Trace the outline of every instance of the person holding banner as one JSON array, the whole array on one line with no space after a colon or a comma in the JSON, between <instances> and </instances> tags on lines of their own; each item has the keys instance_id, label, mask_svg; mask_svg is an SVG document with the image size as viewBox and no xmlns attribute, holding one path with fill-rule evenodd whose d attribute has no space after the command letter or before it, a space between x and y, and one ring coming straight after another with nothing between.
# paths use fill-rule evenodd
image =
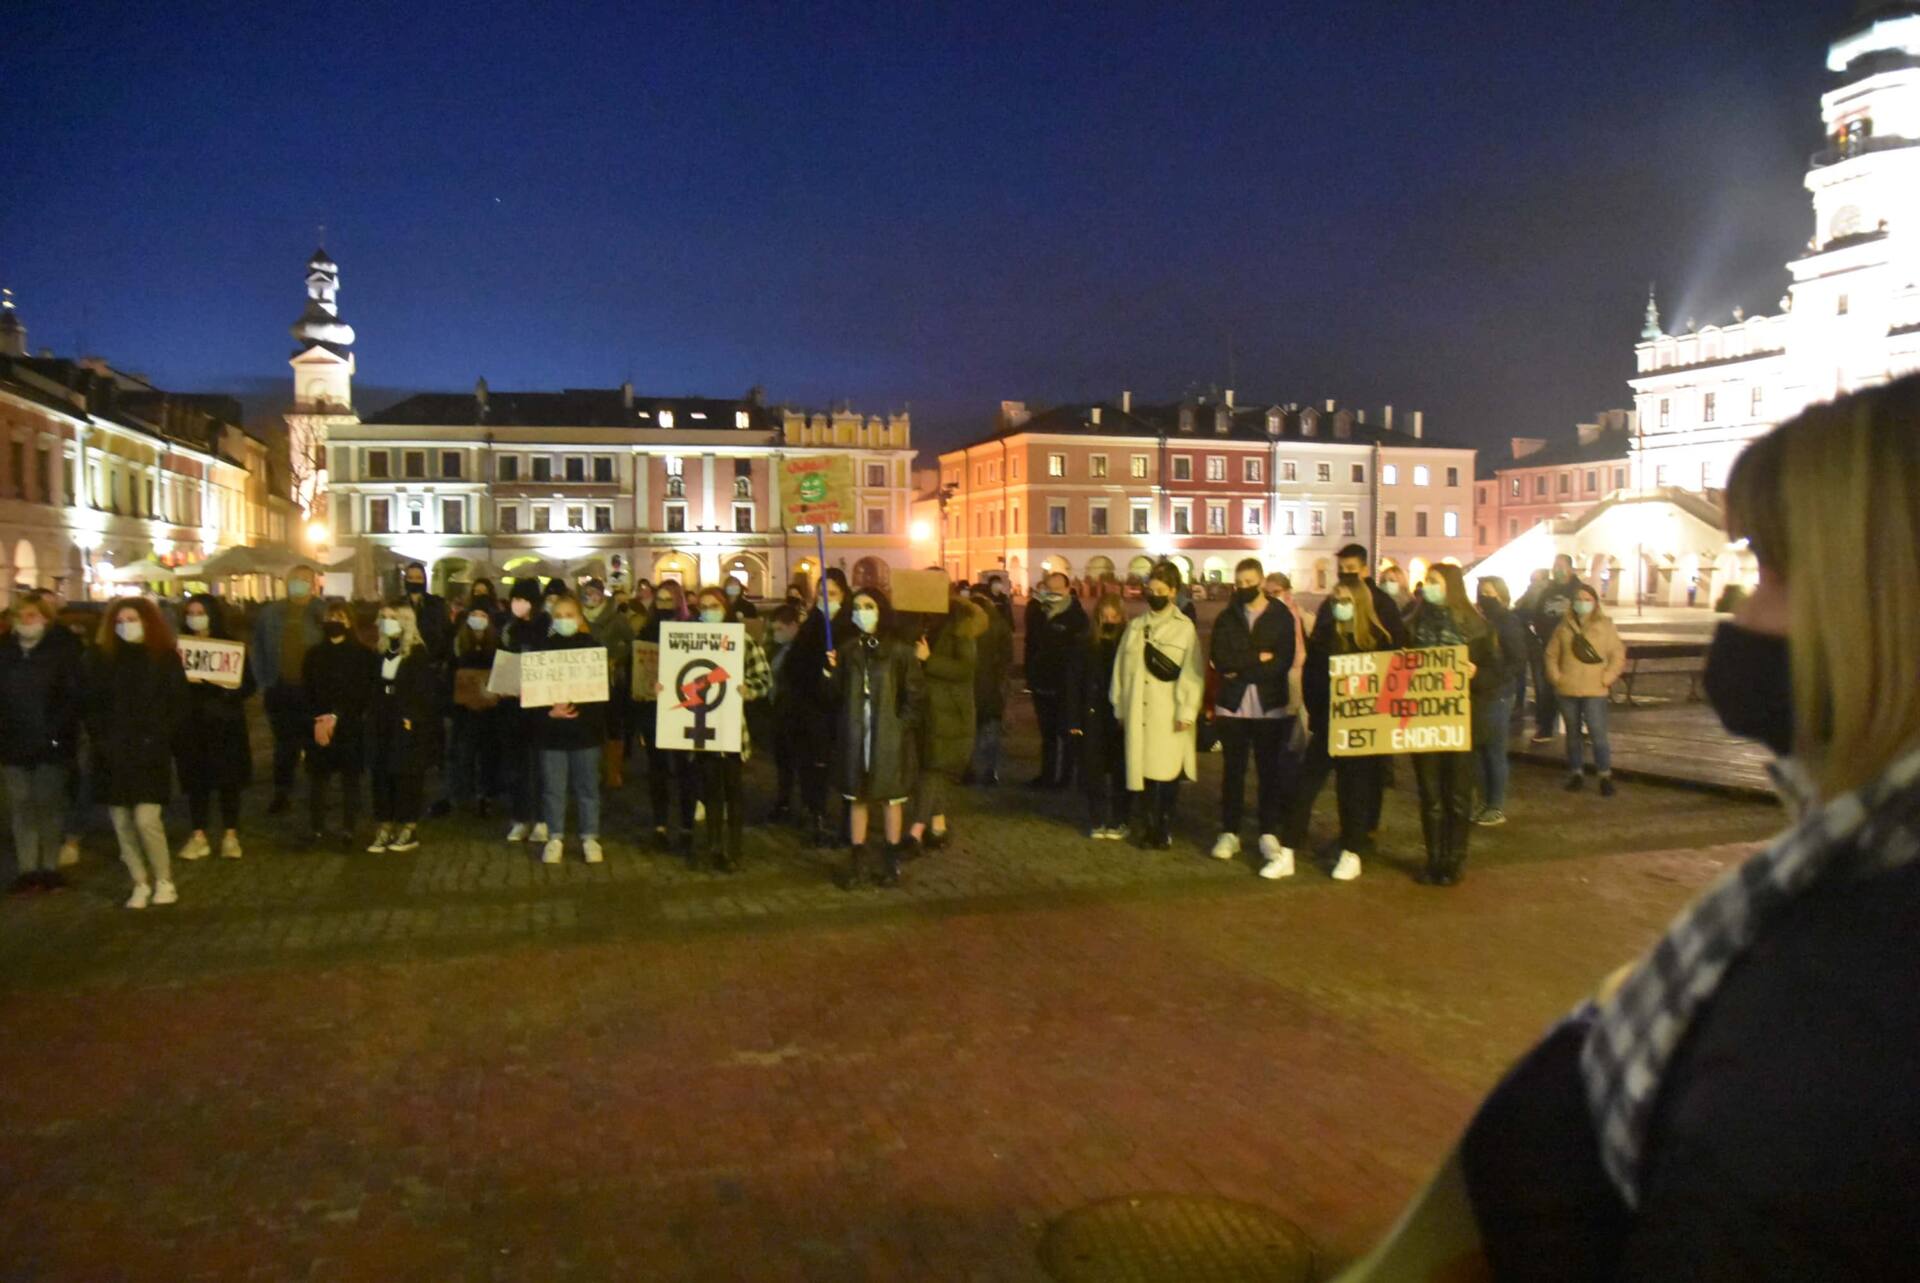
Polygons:
<instances>
[{"instance_id":1,"label":"person holding banner","mask_svg":"<svg viewBox=\"0 0 1920 1283\"><path fill-rule=\"evenodd\" d=\"M603 861L600 833L600 767L607 734L607 702L604 697L598 701L566 702L522 710L533 721L540 755L545 841L541 857L543 864L559 864L563 859L567 799L571 795L585 861L593 865ZM579 602L572 597L558 597L550 604L552 629L541 650L590 650L602 645L589 630Z\"/></svg>"},{"instance_id":2,"label":"person holding banner","mask_svg":"<svg viewBox=\"0 0 1920 1283\"><path fill-rule=\"evenodd\" d=\"M154 603L142 598L124 598L111 603L103 615L94 650L88 655L84 688L85 713L99 795L108 807L123 861L134 881L128 909L176 903L162 810L172 788L172 742L184 712L187 685L173 635Z\"/></svg>"},{"instance_id":3,"label":"person holding banner","mask_svg":"<svg viewBox=\"0 0 1920 1283\"><path fill-rule=\"evenodd\" d=\"M916 731L926 709L922 670L912 645L894 634L895 622L886 596L877 589L863 588L852 596L850 635L835 633L835 648L825 655L839 714L833 776L847 804L852 847L849 868L837 881L844 890L870 882L883 887L899 885L905 803L913 790L917 772ZM876 870L869 853L870 807L882 806L885 846Z\"/></svg>"},{"instance_id":4,"label":"person holding banner","mask_svg":"<svg viewBox=\"0 0 1920 1283\"><path fill-rule=\"evenodd\" d=\"M697 784L691 754L669 751L657 741L657 702L642 693L641 702L632 711L647 747L649 803L656 842L668 851L692 853ZM651 614L636 635L636 640L659 648L661 624L687 621L688 616L682 605L681 586L677 580L663 580L654 590Z\"/></svg>"},{"instance_id":5,"label":"person holding banner","mask_svg":"<svg viewBox=\"0 0 1920 1283\"><path fill-rule=\"evenodd\" d=\"M1128 790L1144 796L1142 846L1170 849L1179 780L1196 778L1196 725L1206 683L1197 632L1191 620L1173 607L1182 577L1174 564L1163 561L1152 568L1145 588L1149 611L1130 620L1122 637L1109 694L1114 713L1124 730Z\"/></svg>"},{"instance_id":6,"label":"person holding banner","mask_svg":"<svg viewBox=\"0 0 1920 1283\"><path fill-rule=\"evenodd\" d=\"M1426 865L1417 878L1424 886L1453 886L1459 881L1467 854L1474 810L1477 768L1471 749L1415 752L1411 756L1419 792ZM1468 651L1469 701L1496 698L1508 680L1495 634L1471 603L1460 566L1442 562L1430 568L1423 583L1421 608L1411 621L1413 647L1466 646Z\"/></svg>"},{"instance_id":7,"label":"person holding banner","mask_svg":"<svg viewBox=\"0 0 1920 1283\"><path fill-rule=\"evenodd\" d=\"M597 578L588 577L580 581L580 601L584 618L593 638L607 649L611 697L605 711L606 737L602 747L603 785L617 791L624 787L625 746L630 715L632 654L635 635L626 613L608 597L604 584Z\"/></svg>"},{"instance_id":8,"label":"person holding banner","mask_svg":"<svg viewBox=\"0 0 1920 1283\"><path fill-rule=\"evenodd\" d=\"M1371 827L1379 813L1384 785L1384 757L1375 756L1331 756L1331 661L1332 656L1395 650L1392 634L1377 613L1380 598L1358 574L1341 574L1307 642L1301 689L1310 736L1288 808L1280 853L1263 864L1259 876L1272 880L1293 875L1296 853L1311 850L1309 840L1312 808L1329 775L1334 775L1341 850L1330 876L1346 882L1362 875L1363 861L1374 853Z\"/></svg>"},{"instance_id":9,"label":"person holding banner","mask_svg":"<svg viewBox=\"0 0 1920 1283\"><path fill-rule=\"evenodd\" d=\"M801 624L789 665L795 679L803 726L800 768L800 802L813 847L825 850L838 844L828 816L829 778L839 720L837 702L828 659L829 650L852 638L855 630L850 611L850 593L844 573L837 567L827 567L820 582L820 596Z\"/></svg>"},{"instance_id":10,"label":"person holding banner","mask_svg":"<svg viewBox=\"0 0 1920 1283\"><path fill-rule=\"evenodd\" d=\"M369 720L369 768L374 818L378 827L367 852L410 852L419 846L416 829L421 814L424 777L440 746L439 693L442 688L436 659L420 631L413 607L402 602L381 607L376 625L380 637L377 674Z\"/></svg>"},{"instance_id":11,"label":"person holding banner","mask_svg":"<svg viewBox=\"0 0 1920 1283\"><path fill-rule=\"evenodd\" d=\"M742 720L740 752L711 751L682 754L694 759L705 813L703 841L704 852L691 861L696 869L702 861L723 872L737 872L743 852L745 812L742 768L749 751L746 722ZM742 637L739 694L744 702L756 701L765 697L771 687L771 670L762 648L750 635ZM712 586L700 590L697 597L698 617L703 624L737 623L734 614L736 597Z\"/></svg>"},{"instance_id":12,"label":"person holding banner","mask_svg":"<svg viewBox=\"0 0 1920 1283\"><path fill-rule=\"evenodd\" d=\"M311 840L317 844L324 839L324 819L329 778L340 777L342 825L338 838L343 846L353 843L359 816L360 777L365 765L365 721L372 702L377 662L355 633L352 606L342 601L327 605L321 626L322 640L308 651L301 670L302 687L307 693L312 715L307 762L309 777L309 816Z\"/></svg>"},{"instance_id":13,"label":"person holding banner","mask_svg":"<svg viewBox=\"0 0 1920 1283\"><path fill-rule=\"evenodd\" d=\"M544 843L548 840L546 823L539 819L543 796L538 736L545 710L525 710L517 695L503 695L498 708L504 745L503 763L510 786L511 825L506 837L507 842L531 841ZM507 616L501 626L498 651L516 655L540 649L549 637L550 622L546 611L541 608L541 589L537 576L526 576L514 580L510 590Z\"/></svg>"},{"instance_id":14,"label":"person holding banner","mask_svg":"<svg viewBox=\"0 0 1920 1283\"><path fill-rule=\"evenodd\" d=\"M230 687L189 675L184 717L173 748L180 783L187 796L192 834L176 855L187 862L207 857L213 851L208 835L214 795L218 796L224 826L219 854L226 859L242 859L243 851L238 834L241 789L251 781L251 760L246 703L256 689L250 656L238 686ZM209 594L196 594L187 600L181 616L189 640L235 641L220 600Z\"/></svg>"}]
</instances>

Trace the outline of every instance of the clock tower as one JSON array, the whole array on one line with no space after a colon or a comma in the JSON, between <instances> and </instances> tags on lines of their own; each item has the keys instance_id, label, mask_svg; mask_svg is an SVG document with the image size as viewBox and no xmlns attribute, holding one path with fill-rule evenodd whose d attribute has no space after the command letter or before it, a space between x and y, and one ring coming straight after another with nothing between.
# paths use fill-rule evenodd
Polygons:
<instances>
[{"instance_id":1,"label":"clock tower","mask_svg":"<svg viewBox=\"0 0 1920 1283\"><path fill-rule=\"evenodd\" d=\"M355 371L354 329L340 319L338 310L339 268L323 248L317 248L307 264L305 309L289 331L299 345L290 358L294 381L294 408L285 416L288 428L289 465L295 502L308 520L325 520L326 444L331 426L359 422L351 404L352 378Z\"/></svg>"}]
</instances>

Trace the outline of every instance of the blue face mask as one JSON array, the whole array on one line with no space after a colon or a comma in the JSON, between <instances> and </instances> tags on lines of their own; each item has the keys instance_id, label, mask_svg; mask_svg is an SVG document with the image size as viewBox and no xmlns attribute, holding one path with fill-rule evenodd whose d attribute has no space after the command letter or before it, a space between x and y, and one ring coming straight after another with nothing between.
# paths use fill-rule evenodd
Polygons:
<instances>
[{"instance_id":1,"label":"blue face mask","mask_svg":"<svg viewBox=\"0 0 1920 1283\"><path fill-rule=\"evenodd\" d=\"M879 621L879 613L877 609L871 608L857 608L852 611L852 618L855 625L864 633L871 634L876 631Z\"/></svg>"},{"instance_id":2,"label":"blue face mask","mask_svg":"<svg viewBox=\"0 0 1920 1283\"><path fill-rule=\"evenodd\" d=\"M572 617L563 617L552 620L552 627L555 634L562 637L573 637L579 630L579 620Z\"/></svg>"},{"instance_id":3,"label":"blue face mask","mask_svg":"<svg viewBox=\"0 0 1920 1283\"><path fill-rule=\"evenodd\" d=\"M306 599L311 593L311 585L307 580L290 580L287 585L288 597L296 601Z\"/></svg>"},{"instance_id":4,"label":"blue face mask","mask_svg":"<svg viewBox=\"0 0 1920 1283\"><path fill-rule=\"evenodd\" d=\"M1333 618L1340 622L1351 622L1355 615L1355 605L1351 602L1337 602L1332 605Z\"/></svg>"},{"instance_id":5,"label":"blue face mask","mask_svg":"<svg viewBox=\"0 0 1920 1283\"><path fill-rule=\"evenodd\" d=\"M710 624L717 624L725 622L725 612L723 608L707 607L701 610L700 615L701 621Z\"/></svg>"},{"instance_id":6,"label":"blue face mask","mask_svg":"<svg viewBox=\"0 0 1920 1283\"><path fill-rule=\"evenodd\" d=\"M1590 615L1595 608L1595 603L1589 600L1579 599L1573 603L1573 609L1576 614L1583 617Z\"/></svg>"},{"instance_id":7,"label":"blue face mask","mask_svg":"<svg viewBox=\"0 0 1920 1283\"><path fill-rule=\"evenodd\" d=\"M1423 585L1423 596L1428 603L1438 606L1446 604L1447 592L1445 584L1429 584Z\"/></svg>"}]
</instances>

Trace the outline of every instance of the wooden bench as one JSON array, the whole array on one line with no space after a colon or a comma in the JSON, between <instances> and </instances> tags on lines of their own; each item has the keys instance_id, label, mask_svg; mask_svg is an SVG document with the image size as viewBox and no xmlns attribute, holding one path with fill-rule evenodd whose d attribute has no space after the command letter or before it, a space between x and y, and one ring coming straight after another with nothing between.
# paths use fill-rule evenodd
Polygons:
<instances>
[{"instance_id":1,"label":"wooden bench","mask_svg":"<svg viewBox=\"0 0 1920 1283\"><path fill-rule=\"evenodd\" d=\"M1642 677L1686 676L1688 680L1688 701L1701 699L1700 682L1704 672L1708 644L1704 642L1628 642L1627 647L1627 661L1620 680L1615 689L1630 707L1636 703L1634 692L1636 680Z\"/></svg>"}]
</instances>

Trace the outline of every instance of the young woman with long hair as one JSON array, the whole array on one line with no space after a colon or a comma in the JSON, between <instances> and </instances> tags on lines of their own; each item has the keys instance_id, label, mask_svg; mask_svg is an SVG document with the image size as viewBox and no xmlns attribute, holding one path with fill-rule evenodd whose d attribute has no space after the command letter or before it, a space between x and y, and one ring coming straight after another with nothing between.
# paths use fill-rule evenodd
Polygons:
<instances>
[{"instance_id":1,"label":"young woman with long hair","mask_svg":"<svg viewBox=\"0 0 1920 1283\"><path fill-rule=\"evenodd\" d=\"M745 811L743 788L743 763L751 750L744 716L740 752L704 752L679 754L694 759L700 797L705 809L704 830L689 863L696 868L704 864L724 872L736 872L743 854ZM745 637L736 694L747 704L765 698L771 683L771 672L763 649L750 637ZM711 585L700 590L695 598L699 621L705 624L736 623L737 597Z\"/></svg>"},{"instance_id":2,"label":"young woman with long hair","mask_svg":"<svg viewBox=\"0 0 1920 1283\"><path fill-rule=\"evenodd\" d=\"M658 699L643 696L642 701L631 710L646 745L649 805L656 843L667 850L692 858L698 783L691 753L663 748L657 740ZM648 618L636 634L636 640L658 646L662 624L687 621L691 617L684 602L682 586L678 580L664 579L654 589Z\"/></svg>"},{"instance_id":3,"label":"young woman with long hair","mask_svg":"<svg viewBox=\"0 0 1920 1283\"><path fill-rule=\"evenodd\" d=\"M242 859L243 849L238 835L241 791L251 780L251 759L246 704L256 688L250 654L237 689L189 678L183 718L174 748L177 771L187 801L193 832L176 856L186 862L207 857L213 850L209 835L213 799L217 796L224 825L219 850L222 858ZM186 635L191 638L234 641L222 601L208 593L190 596L181 613Z\"/></svg>"},{"instance_id":4,"label":"young woman with long hair","mask_svg":"<svg viewBox=\"0 0 1920 1283\"><path fill-rule=\"evenodd\" d=\"M416 828L420 818L424 776L435 755L439 739L438 685L432 655L420 631L414 608L403 601L382 606L377 615L377 669L369 726L369 767L376 832L368 852L410 852L418 847Z\"/></svg>"},{"instance_id":5,"label":"young woman with long hair","mask_svg":"<svg viewBox=\"0 0 1920 1283\"><path fill-rule=\"evenodd\" d=\"M492 797L502 791L504 750L500 742L501 711L499 698L486 690L500 642L494 616L485 601L470 602L457 623L452 647L454 683L448 770L450 801L457 806L472 804L478 816L488 816Z\"/></svg>"},{"instance_id":6,"label":"young woman with long hair","mask_svg":"<svg viewBox=\"0 0 1920 1283\"><path fill-rule=\"evenodd\" d=\"M1530 633L1518 613L1511 608L1509 590L1503 578L1488 575L1477 581L1477 606L1498 640L1504 680L1473 700L1472 718L1473 750L1479 771L1481 803L1474 816L1475 825L1496 826L1506 823L1505 808L1510 775L1509 744L1517 705L1523 705L1525 682L1530 663Z\"/></svg>"},{"instance_id":7,"label":"young woman with long hair","mask_svg":"<svg viewBox=\"0 0 1920 1283\"><path fill-rule=\"evenodd\" d=\"M345 847L354 841L359 815L360 776L365 764L367 717L373 701L378 662L359 638L351 604L335 601L324 607L320 641L308 649L302 667L302 681L312 713L311 744L306 754L309 774L309 812L311 840L317 844L325 838L324 821L329 780L337 777L340 782L342 825L336 839Z\"/></svg>"},{"instance_id":8,"label":"young woman with long hair","mask_svg":"<svg viewBox=\"0 0 1920 1283\"><path fill-rule=\"evenodd\" d=\"M1204 692L1204 665L1193 621L1174 606L1183 579L1177 566L1164 561L1152 568L1146 587L1147 611L1131 619L1122 634L1108 697L1124 733L1128 790L1144 794L1144 846L1170 848L1179 780L1196 778L1196 725Z\"/></svg>"},{"instance_id":9,"label":"young woman with long hair","mask_svg":"<svg viewBox=\"0 0 1920 1283\"><path fill-rule=\"evenodd\" d=\"M839 722L838 705L827 658L828 652L852 638L851 591L845 576L837 567L829 567L821 578L816 599L800 623L789 667L795 677L799 713L806 726L799 769L799 795L803 826L810 831L811 845L827 849L839 843L829 807L829 797L836 791L829 782Z\"/></svg>"},{"instance_id":10,"label":"young woman with long hair","mask_svg":"<svg viewBox=\"0 0 1920 1283\"><path fill-rule=\"evenodd\" d=\"M97 797L106 802L133 888L126 907L136 909L176 902L162 812L172 787L172 746L186 707L187 685L172 631L154 604L145 598L123 598L108 604L87 666L85 684L86 718Z\"/></svg>"},{"instance_id":11,"label":"young woman with long hair","mask_svg":"<svg viewBox=\"0 0 1920 1283\"><path fill-rule=\"evenodd\" d=\"M600 863L604 857L600 842L601 762L606 736L606 700L577 703L562 703L526 711L540 718L536 731L543 788L543 819L547 837L540 857L546 865L563 861L567 799L571 796L585 862ZM589 650L601 646L589 629L579 601L571 596L554 597L550 607L552 630L542 650Z\"/></svg>"},{"instance_id":12,"label":"young woman with long hair","mask_svg":"<svg viewBox=\"0 0 1920 1283\"><path fill-rule=\"evenodd\" d=\"M847 806L852 850L849 868L838 881L847 890L869 881L885 886L898 885L906 801L913 792L917 770L917 726L926 713L923 675L912 644L896 635L894 618L887 597L877 589L863 588L852 594L851 629L836 635L826 660L838 712L833 778ZM877 863L869 855L870 810L881 809L885 847Z\"/></svg>"},{"instance_id":13,"label":"young woman with long hair","mask_svg":"<svg viewBox=\"0 0 1920 1283\"><path fill-rule=\"evenodd\" d=\"M1088 836L1093 839L1123 841L1129 836L1130 796L1127 783L1127 755L1124 731L1116 717L1112 697L1114 670L1127 620L1124 600L1118 593L1108 592L1096 601L1084 658L1079 665L1067 714L1069 738L1077 745L1082 783L1087 798L1089 814Z\"/></svg>"},{"instance_id":14,"label":"young woman with long hair","mask_svg":"<svg viewBox=\"0 0 1920 1283\"><path fill-rule=\"evenodd\" d=\"M1608 723L1609 692L1624 670L1627 655L1626 646L1601 605L1596 590L1584 583L1576 583L1569 608L1548 640L1545 653L1546 672L1565 722L1566 757L1569 773L1566 789L1577 790L1584 786L1583 726L1591 736L1601 796L1614 796Z\"/></svg>"},{"instance_id":15,"label":"young woman with long hair","mask_svg":"<svg viewBox=\"0 0 1920 1283\"><path fill-rule=\"evenodd\" d=\"M517 696L503 696L498 707L502 750L501 769L509 784L511 823L505 839L509 842L531 841L541 843L547 842L546 822L540 818L543 801L539 739L544 709L524 710ZM542 649L550 633L550 620L542 602L541 584L537 576L516 577L509 589L508 612L499 619L499 651L511 654L522 654Z\"/></svg>"},{"instance_id":16,"label":"young woman with long hair","mask_svg":"<svg viewBox=\"0 0 1920 1283\"><path fill-rule=\"evenodd\" d=\"M1426 865L1417 878L1423 885L1451 886L1459 882L1467 855L1475 802L1477 768L1470 748L1410 753L1419 791ZM1423 582L1421 606L1409 623L1414 648L1465 646L1468 652L1468 686L1470 701L1495 697L1507 681L1496 636L1468 597L1463 573L1458 565L1439 563L1429 569Z\"/></svg>"},{"instance_id":17,"label":"young woman with long hair","mask_svg":"<svg viewBox=\"0 0 1920 1283\"><path fill-rule=\"evenodd\" d=\"M931 852L948 844L947 798L970 763L974 743L976 643L988 628L987 613L962 594L951 598L947 614L935 617L916 645L916 655L921 660L926 690L926 716L921 724L920 767L912 801L910 841Z\"/></svg>"}]
</instances>

